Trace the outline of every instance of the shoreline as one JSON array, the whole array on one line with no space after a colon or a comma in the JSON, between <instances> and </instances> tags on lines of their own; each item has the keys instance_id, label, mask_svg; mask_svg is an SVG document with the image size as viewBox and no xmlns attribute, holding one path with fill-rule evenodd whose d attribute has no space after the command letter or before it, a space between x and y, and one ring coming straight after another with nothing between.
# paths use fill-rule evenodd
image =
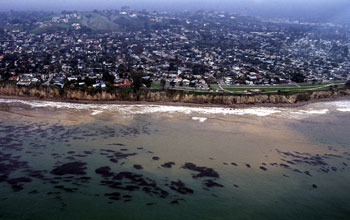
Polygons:
<instances>
[{"instance_id":1,"label":"shoreline","mask_svg":"<svg viewBox=\"0 0 350 220\"><path fill-rule=\"evenodd\" d=\"M31 101L43 101L63 103L78 104L82 104L86 105L91 104L99 105L97 104L106 105L149 105L172 106L195 107L216 107L236 109L242 109L254 107L264 107L293 108L302 107L311 104L316 103L336 101L343 100L350 100L350 95L334 97L313 99L306 101L302 101L295 103L263 103L241 104L228 105L222 104L216 104L204 103L202 104L198 103L176 102L161 102L139 101L115 101L93 100L77 100L57 98L42 98L30 96L0 95L0 99L14 100Z\"/></svg>"},{"instance_id":2,"label":"shoreline","mask_svg":"<svg viewBox=\"0 0 350 220\"><path fill-rule=\"evenodd\" d=\"M344 88L337 90L317 91L303 92L292 94L256 94L238 95L216 94L206 94L167 90L163 91L143 91L136 93L128 91L118 91L114 92L106 91L97 91L93 93L87 90L67 89L62 89L47 87L35 87L31 88L8 84L5 84L0 87L0 97L10 99L36 100L71 103L90 104L102 104L135 105L165 105L169 106L218 107L230 108L267 107L299 107L310 103L334 100L344 97L350 97L350 88Z\"/></svg>"}]
</instances>

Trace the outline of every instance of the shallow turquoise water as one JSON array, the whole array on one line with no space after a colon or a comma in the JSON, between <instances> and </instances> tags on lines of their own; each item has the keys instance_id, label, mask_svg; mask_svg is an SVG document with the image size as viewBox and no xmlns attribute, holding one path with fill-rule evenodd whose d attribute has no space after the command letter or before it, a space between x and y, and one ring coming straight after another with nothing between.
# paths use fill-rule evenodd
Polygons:
<instances>
[{"instance_id":1,"label":"shallow turquoise water","mask_svg":"<svg viewBox=\"0 0 350 220\"><path fill-rule=\"evenodd\" d=\"M312 117L302 120L291 119L283 120L272 117L223 116L217 115L210 117L203 124L191 119L192 115L159 116L152 114L142 114L131 117L113 114L103 114L92 117L87 115L85 120L72 123L61 115L74 114L68 111L46 108L24 108L11 105L2 110L0 130L0 219L347 219L350 215L350 151L349 147L350 115L346 113L333 113L320 117ZM74 162L83 163L66 174L61 175L54 172L55 168ZM109 167L111 172L106 177L96 172L96 168ZM183 168L186 163L193 163L197 167L191 170ZM168 162L176 163L170 169L161 166ZM46 115L57 115L57 119L37 116L41 114ZM122 172L128 172L129 177L118 178ZM74 113L81 116L87 113L82 110ZM141 165L143 169L136 169L133 165ZM179 180L184 184L180 187L176 186ZM121 194L113 199L111 193Z\"/></svg>"}]
</instances>

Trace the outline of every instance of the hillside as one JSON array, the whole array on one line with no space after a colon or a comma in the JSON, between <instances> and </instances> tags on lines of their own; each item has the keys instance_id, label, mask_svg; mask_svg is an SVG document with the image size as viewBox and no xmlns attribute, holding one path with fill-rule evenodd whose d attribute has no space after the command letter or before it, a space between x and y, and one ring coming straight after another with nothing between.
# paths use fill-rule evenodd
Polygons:
<instances>
[{"instance_id":1,"label":"hillside","mask_svg":"<svg viewBox=\"0 0 350 220\"><path fill-rule=\"evenodd\" d=\"M132 31L153 30L162 30L170 28L173 25L185 23L185 19L175 19L167 17L164 17L160 20L156 20L156 16L152 16L146 13L131 14L133 13L123 14L121 12L109 11L93 11L91 12L81 12L77 13L69 12L41 15L35 19L41 22L29 26L29 25L19 29L30 31L35 34L37 34L63 30L85 30L115 32L123 31L128 32ZM81 29L76 29L73 25L80 24ZM1 20L0 22L0 28L1 26Z\"/></svg>"},{"instance_id":2,"label":"hillside","mask_svg":"<svg viewBox=\"0 0 350 220\"><path fill-rule=\"evenodd\" d=\"M120 30L120 26L115 23L105 16L100 15L96 13L90 12L88 12L83 14L81 19L82 20L78 21L81 25L91 29L93 30L110 31L116 31Z\"/></svg>"}]
</instances>

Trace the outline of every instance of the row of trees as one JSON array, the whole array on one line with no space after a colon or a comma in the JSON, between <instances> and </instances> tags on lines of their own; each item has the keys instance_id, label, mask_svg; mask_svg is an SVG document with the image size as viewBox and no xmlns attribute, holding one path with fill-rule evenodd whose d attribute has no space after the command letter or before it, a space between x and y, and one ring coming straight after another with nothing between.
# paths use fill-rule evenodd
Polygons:
<instances>
[{"instance_id":1,"label":"row of trees","mask_svg":"<svg viewBox=\"0 0 350 220\"><path fill-rule=\"evenodd\" d=\"M132 70L129 76L126 75L128 74L122 74L124 79L125 78L130 77L133 82L133 88L135 92L139 90L144 86L148 88L150 88L152 84L152 80L148 77L146 75L142 70L136 70L138 71ZM115 76L111 74L107 73L109 72L107 71L103 73L103 79L106 83L107 84L113 85L115 80Z\"/></svg>"}]
</instances>

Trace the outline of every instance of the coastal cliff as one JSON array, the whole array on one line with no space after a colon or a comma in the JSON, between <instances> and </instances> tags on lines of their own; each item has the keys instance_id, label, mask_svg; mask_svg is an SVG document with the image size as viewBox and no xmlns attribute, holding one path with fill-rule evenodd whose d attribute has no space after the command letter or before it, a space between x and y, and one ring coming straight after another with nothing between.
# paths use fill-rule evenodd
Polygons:
<instances>
[{"instance_id":1,"label":"coastal cliff","mask_svg":"<svg viewBox=\"0 0 350 220\"><path fill-rule=\"evenodd\" d=\"M114 101L128 101L135 102L139 101L148 102L162 102L166 103L173 102L185 103L202 104L230 105L245 104L293 104L301 102L310 101L321 99L334 98L350 95L350 89L346 89L329 91L314 91L292 94L242 94L238 95L232 94L217 94L203 93L205 94L187 91L175 91L171 90L165 91L143 91L136 93L136 94L130 91L125 92L121 91L110 92L104 91L91 91L75 89L61 89L54 87L48 87L44 86L36 87L22 87L12 84L0 84L0 95L7 96L32 97L39 99L45 99L63 101L61 100L72 101L99 101L103 102Z\"/></svg>"}]
</instances>

